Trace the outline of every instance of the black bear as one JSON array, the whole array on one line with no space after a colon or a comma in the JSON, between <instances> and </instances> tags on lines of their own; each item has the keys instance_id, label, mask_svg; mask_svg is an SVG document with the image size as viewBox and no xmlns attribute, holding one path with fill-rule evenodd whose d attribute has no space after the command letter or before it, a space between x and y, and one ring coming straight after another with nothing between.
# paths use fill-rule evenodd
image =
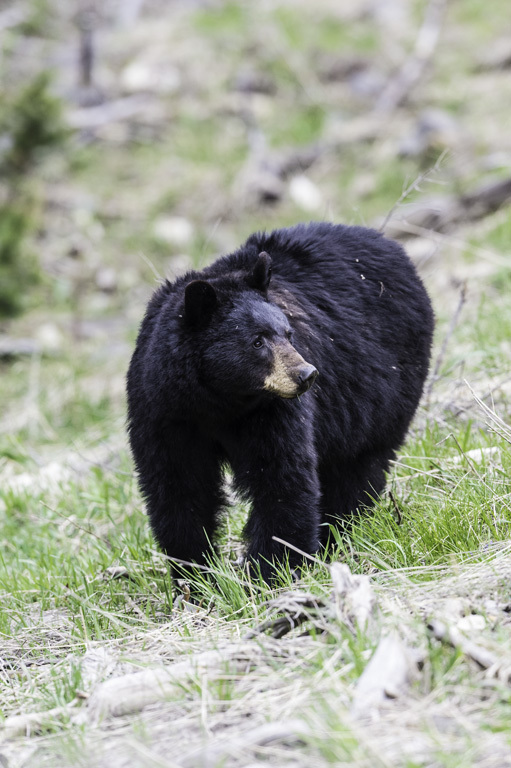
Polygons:
<instances>
[{"instance_id":1,"label":"black bear","mask_svg":"<svg viewBox=\"0 0 511 768\"><path fill-rule=\"evenodd\" d=\"M328 541L331 524L343 526L360 506L368 506L384 488L386 471L405 435L420 398L428 368L434 321L429 298L415 269L399 244L368 228L312 223L251 236L239 250L219 259L200 272L193 271L158 288L149 303L128 372L128 424L131 446L154 534L161 548L172 558L204 564L226 499L224 492L224 466L230 466L236 491L253 504L246 527L248 561L258 565L265 580L272 580L273 564L288 557L292 568L300 564L301 556L272 539L274 535L309 554Z\"/></svg>"}]
</instances>

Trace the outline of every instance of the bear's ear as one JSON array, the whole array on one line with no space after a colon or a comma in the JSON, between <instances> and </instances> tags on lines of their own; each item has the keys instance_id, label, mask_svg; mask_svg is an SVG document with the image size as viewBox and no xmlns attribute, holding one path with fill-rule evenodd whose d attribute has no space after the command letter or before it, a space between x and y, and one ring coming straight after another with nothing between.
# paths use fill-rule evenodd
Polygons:
<instances>
[{"instance_id":1,"label":"bear's ear","mask_svg":"<svg viewBox=\"0 0 511 768\"><path fill-rule=\"evenodd\" d=\"M251 287L261 291L266 291L270 282L272 270L272 261L270 255L264 251L259 254L252 272L246 279L247 284Z\"/></svg>"},{"instance_id":2,"label":"bear's ear","mask_svg":"<svg viewBox=\"0 0 511 768\"><path fill-rule=\"evenodd\" d=\"M217 295L214 288L210 283L200 280L196 280L189 283L185 289L185 319L189 325L196 327L203 326L208 324L217 305Z\"/></svg>"}]
</instances>

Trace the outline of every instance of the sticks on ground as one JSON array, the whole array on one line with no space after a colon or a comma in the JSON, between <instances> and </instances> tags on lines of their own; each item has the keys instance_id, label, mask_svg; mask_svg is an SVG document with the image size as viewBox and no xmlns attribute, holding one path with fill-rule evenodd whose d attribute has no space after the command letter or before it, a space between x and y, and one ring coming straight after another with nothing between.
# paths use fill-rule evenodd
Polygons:
<instances>
[{"instance_id":1,"label":"sticks on ground","mask_svg":"<svg viewBox=\"0 0 511 768\"><path fill-rule=\"evenodd\" d=\"M386 700L396 698L406 689L417 674L417 659L409 648L402 641L395 631L381 639L374 653L358 681L353 699L352 712L355 716L360 716L380 705Z\"/></svg>"},{"instance_id":2,"label":"sticks on ground","mask_svg":"<svg viewBox=\"0 0 511 768\"><path fill-rule=\"evenodd\" d=\"M246 635L247 640L270 630L272 637L280 638L295 628L307 622L311 623L315 630L322 633L331 632L335 624L331 621L336 618L353 632L371 630L375 613L376 600L368 576L352 574L348 566L340 563L334 563L330 566L333 588L330 599L326 599L298 591L288 591L268 603L268 607L271 617L257 626Z\"/></svg>"},{"instance_id":3,"label":"sticks on ground","mask_svg":"<svg viewBox=\"0 0 511 768\"><path fill-rule=\"evenodd\" d=\"M498 660L494 654L465 637L461 632L454 627L451 627L438 620L433 620L428 623L428 629L435 638L443 643L460 650L463 654L477 663L481 669L487 670L492 667L496 668Z\"/></svg>"},{"instance_id":4,"label":"sticks on ground","mask_svg":"<svg viewBox=\"0 0 511 768\"><path fill-rule=\"evenodd\" d=\"M495 212L511 201L511 177L503 180L483 184L470 193L458 196L446 196L429 203L425 202L414 210L410 211L403 221L393 220L388 228L389 236L403 238L418 235L427 237L429 232L447 232L456 226L464 223L479 220ZM390 223L387 217L386 224Z\"/></svg>"},{"instance_id":5,"label":"sticks on ground","mask_svg":"<svg viewBox=\"0 0 511 768\"><path fill-rule=\"evenodd\" d=\"M303 741L303 737L311 733L311 727L301 720L288 720L282 722L268 723L244 732L234 737L216 739L212 744L193 750L180 759L180 767L185 768L194 768L198 765L202 768L213 768L224 763L229 757L241 757L246 759L247 750L260 747L266 747L276 742L285 742L287 745Z\"/></svg>"},{"instance_id":6,"label":"sticks on ground","mask_svg":"<svg viewBox=\"0 0 511 768\"><path fill-rule=\"evenodd\" d=\"M431 0L427 7L423 23L419 31L412 54L406 59L396 77L389 82L381 94L375 106L374 112L382 116L387 116L402 104L421 79L433 58L440 35L441 27L447 0Z\"/></svg>"}]
</instances>

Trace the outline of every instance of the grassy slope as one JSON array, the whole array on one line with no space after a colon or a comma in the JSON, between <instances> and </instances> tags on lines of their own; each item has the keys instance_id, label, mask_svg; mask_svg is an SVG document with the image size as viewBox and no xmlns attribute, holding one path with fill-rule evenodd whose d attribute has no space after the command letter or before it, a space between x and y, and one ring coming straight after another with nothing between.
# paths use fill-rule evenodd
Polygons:
<instances>
[{"instance_id":1,"label":"grassy slope","mask_svg":"<svg viewBox=\"0 0 511 768\"><path fill-rule=\"evenodd\" d=\"M187 88L163 100L172 120L157 135L127 143L108 136L72 151L65 164L65 188L73 193L70 211L49 210L43 256L53 275L41 290L52 312L35 307L11 331L29 335L43 323L56 325L63 339L57 354L1 364L0 401L5 404L0 423L0 517L3 545L0 554L0 707L4 715L45 711L74 702L78 709L100 679L134 668L175 660L238 639L264 617L268 590L256 583L246 592L229 560L237 546L244 510L237 506L223 536L223 559L214 565L217 585L202 585L203 602L197 608L172 594L167 567L149 535L125 442L122 381L134 335L153 276L140 251L163 273L184 247L163 245L153 236L152 221L160 215L186 216L195 228L186 255L197 264L230 247L258 227L278 226L312 216L294 203L286 186L281 204L269 209L237 206L236 178L248 154L247 139L229 83L246 63L272 78L278 96L254 98L252 107L271 148L313 142L368 105L349 96L344 85L327 86L316 77L324 52L363 53L389 63L380 28L366 21L331 17L327 3L317 24L285 4L268 7L254 23L254 10L230 3L183 17L161 35L188 76ZM10 765L172 766L195 746L249 731L265 722L302 718L312 729L303 741L229 750L228 766L266 757L271 764L446 765L507 765L509 730L506 714L509 697L505 672L486 677L465 654L429 639L425 623L433 616L446 617L454 626L463 615L480 614L485 622L471 636L508 664L510 632L507 613L509 569L505 555L511 517L510 434L473 396L465 381L509 424L510 272L505 260L509 236L509 215L496 214L481 225L458 231L422 266L438 315L437 356L458 300L460 281L468 280L468 298L441 362L440 377L425 402L389 480L392 496L382 500L371 519L361 521L339 555L355 573L370 573L381 612L375 631L353 630L343 615L324 618L330 634L256 640L264 655L241 670L234 665L187 679L167 701L138 714L95 725L74 721L68 709L26 740L7 740L0 748ZM423 105L449 108L469 135L467 156L454 152L443 169L448 190L463 189L479 177L493 148L484 119L489 112L501 121L500 150L510 152L504 99L481 86L465 50L480 49L499 35L504 4L494 1L493 13L476 0L451 10L430 81L382 143L338 153L313 167L309 174L324 196L323 208L313 215L360 223L385 214L420 168L421 159L398 159L395 148ZM394 627L424 657L415 681L368 726L349 715L353 690L380 636ZM85 249L83 271L78 277L57 247L66 235L69 215ZM107 299L94 289L94 258L97 254L118 272L119 291ZM304 576L299 588L327 599L331 586L328 569L318 564ZM63 165L50 160L41 170L41 183L51 196ZM91 323L89 337L76 342L72 331L81 320ZM106 664L84 662L99 650L109 654ZM503 94L510 88L509 75L497 74ZM296 587L283 572L283 587ZM479 99L461 98L473 88Z\"/></svg>"}]
</instances>

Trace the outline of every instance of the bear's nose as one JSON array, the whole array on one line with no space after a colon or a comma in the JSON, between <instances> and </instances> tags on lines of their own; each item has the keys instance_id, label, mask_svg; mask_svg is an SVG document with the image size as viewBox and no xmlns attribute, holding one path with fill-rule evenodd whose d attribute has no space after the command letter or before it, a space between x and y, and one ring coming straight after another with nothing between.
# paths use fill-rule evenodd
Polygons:
<instances>
[{"instance_id":1,"label":"bear's nose","mask_svg":"<svg viewBox=\"0 0 511 768\"><path fill-rule=\"evenodd\" d=\"M307 363L300 371L298 377L299 382L302 393L308 390L315 380L318 374L317 369L313 366Z\"/></svg>"}]
</instances>

